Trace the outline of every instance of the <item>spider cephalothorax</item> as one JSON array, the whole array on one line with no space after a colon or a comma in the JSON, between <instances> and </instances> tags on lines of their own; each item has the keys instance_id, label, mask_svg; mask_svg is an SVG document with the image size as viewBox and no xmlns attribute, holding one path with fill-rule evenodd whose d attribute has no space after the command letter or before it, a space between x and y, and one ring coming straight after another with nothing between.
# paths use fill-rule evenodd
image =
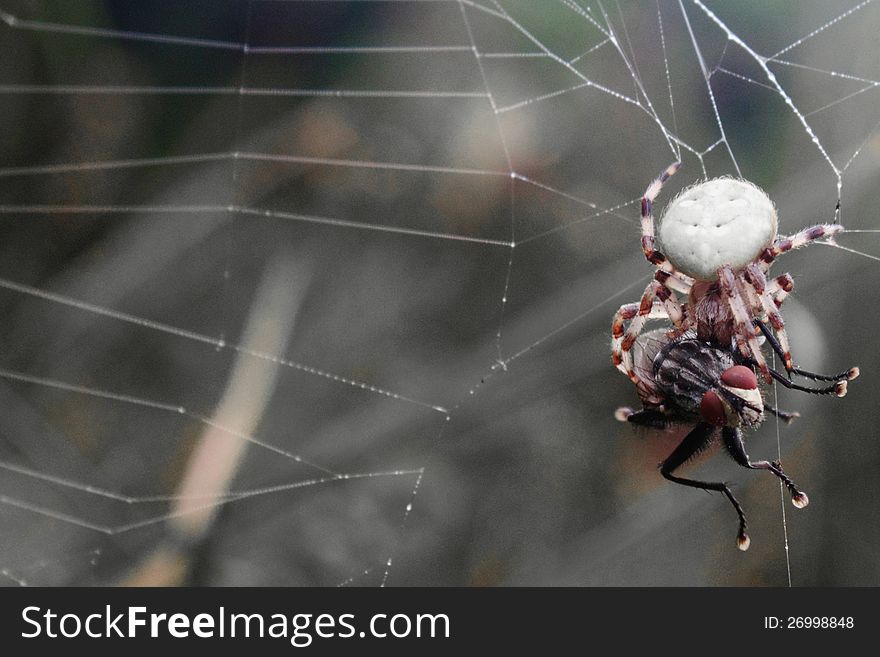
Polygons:
<instances>
[{"instance_id":1,"label":"spider cephalothorax","mask_svg":"<svg viewBox=\"0 0 880 657\"><path fill-rule=\"evenodd\" d=\"M768 280L768 270L778 255L820 239L830 239L844 229L838 224L821 224L801 231L790 237L777 236L777 213L772 201L760 188L745 180L725 177L706 180L684 190L668 204L658 234L664 252L657 249L652 205L667 179L681 166L677 162L667 168L646 190L641 203L642 248L645 256L657 269L640 302L622 305L615 315L612 327L612 363L638 385L645 383L635 374L631 350L646 321L651 318L667 318L672 322L675 336L693 329L699 339L724 350L735 348L745 358L753 361L768 382L774 378L760 350L759 334L777 343L784 366L789 375L797 371L792 362L785 326L778 309L792 288L792 277L787 273Z\"/></svg>"},{"instance_id":2,"label":"spider cephalothorax","mask_svg":"<svg viewBox=\"0 0 880 657\"><path fill-rule=\"evenodd\" d=\"M765 413L771 413L789 422L798 414L778 410L764 402L755 373L755 363L732 349L722 349L700 340L691 331L672 339L666 330L659 329L640 336L635 345L634 372L641 384L638 388L643 404L642 410L619 408L615 414L618 420L653 429L665 429L671 425L686 425L692 428L675 450L660 465L660 472L668 480L686 486L724 493L736 511L739 519L737 542L740 549L747 550L750 544L744 511L727 484L722 482L709 482L686 478L674 474L678 468L711 445L719 436L726 450L736 463L746 468L769 470L785 484L796 507L805 508L809 501L784 472L779 462L751 461L746 450L742 431L757 427L763 420ZM840 394L846 389L846 381L858 376L858 369L854 368L839 375L828 376L803 372L806 377L816 380L836 381L834 385L818 388L795 387L800 390L817 394ZM776 376L784 375L770 369Z\"/></svg>"}]
</instances>

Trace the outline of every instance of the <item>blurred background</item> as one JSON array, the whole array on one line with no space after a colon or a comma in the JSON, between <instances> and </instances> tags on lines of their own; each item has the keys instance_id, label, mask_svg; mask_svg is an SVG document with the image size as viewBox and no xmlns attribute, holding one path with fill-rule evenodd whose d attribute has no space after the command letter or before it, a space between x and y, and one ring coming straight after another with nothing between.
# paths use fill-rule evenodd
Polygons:
<instances>
[{"instance_id":1,"label":"blurred background","mask_svg":"<svg viewBox=\"0 0 880 657\"><path fill-rule=\"evenodd\" d=\"M880 585L877 308L880 303L880 238L875 196L880 176L880 5L870 2L674 2L669 0L201 1L0 0L0 583L8 585L183 584L216 585L788 585L785 525L793 585ZM804 368L834 372L859 364L862 374L844 399L813 398L779 389L779 405L803 416L778 430L785 470L811 496L809 509L792 508L768 473L744 471L722 456L696 464L701 477L732 482L749 518L752 548L736 550L736 517L724 498L666 483L655 468L674 446L670 437L637 432L613 419L615 407L638 404L634 388L610 363L610 320L618 305L638 299L652 271L639 248L638 198L658 171L680 157L685 164L658 202L705 176L741 175L764 187L779 206L781 233L831 220L840 195L842 224L857 231L783 257L773 271L793 273L796 291L783 307L797 363ZM752 458L777 458L777 424L771 420L747 438Z\"/></svg>"}]
</instances>

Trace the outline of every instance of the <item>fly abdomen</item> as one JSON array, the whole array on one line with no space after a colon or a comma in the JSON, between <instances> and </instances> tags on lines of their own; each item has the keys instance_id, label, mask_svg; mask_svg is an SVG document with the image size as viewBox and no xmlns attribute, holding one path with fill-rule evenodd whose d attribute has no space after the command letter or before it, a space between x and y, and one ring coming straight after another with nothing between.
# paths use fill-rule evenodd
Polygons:
<instances>
[{"instance_id":1,"label":"fly abdomen","mask_svg":"<svg viewBox=\"0 0 880 657\"><path fill-rule=\"evenodd\" d=\"M658 353L654 362L654 373L655 383L667 399L670 406L676 407L687 414L698 416L700 411L700 404L704 394L718 385L722 373L734 364L733 358L725 352L694 339L686 339L671 343Z\"/></svg>"}]
</instances>

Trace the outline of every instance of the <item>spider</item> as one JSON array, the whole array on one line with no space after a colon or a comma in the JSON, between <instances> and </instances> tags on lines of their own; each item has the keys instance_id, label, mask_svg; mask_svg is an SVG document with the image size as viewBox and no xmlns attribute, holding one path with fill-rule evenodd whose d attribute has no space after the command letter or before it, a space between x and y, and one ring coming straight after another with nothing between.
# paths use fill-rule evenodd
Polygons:
<instances>
[{"instance_id":1,"label":"spider","mask_svg":"<svg viewBox=\"0 0 880 657\"><path fill-rule=\"evenodd\" d=\"M756 360L744 356L731 348L725 350L698 339L693 330L673 338L662 328L642 335L635 345L635 375L647 385L637 386L644 406L639 412L625 407L617 409L615 416L618 420L653 429L665 429L673 425L693 425L692 429L660 466L661 475L672 482L691 487L723 493L736 510L739 520L737 546L746 551L750 544L744 511L727 484L685 478L674 474L677 469L706 449L720 436L726 451L736 463L747 468L768 470L784 483L796 508L805 508L809 502L808 498L784 472L779 461L751 461L744 446L743 429L754 429L762 423L765 413L771 413L790 423L798 414L775 409L764 401L758 385ZM845 393L847 381L858 377L858 367L834 376L803 372L810 380L835 381L833 385L820 388L794 387L805 392L824 395ZM773 342L774 350L782 350L777 343ZM783 374L768 369L783 379Z\"/></svg>"},{"instance_id":2,"label":"spider","mask_svg":"<svg viewBox=\"0 0 880 657\"><path fill-rule=\"evenodd\" d=\"M803 230L789 237L777 236L777 214L773 202L759 187L745 180L726 177L705 180L685 189L668 204L661 222L659 236L665 255L656 248L653 204L664 184L681 166L674 162L648 186L641 201L641 244L646 259L656 267L655 275L646 288L640 302L621 305L614 317L612 327L612 363L638 386L647 385L650 393L651 382L637 376L633 368L632 347L649 318L667 318L673 323L675 336L693 329L697 338L723 350L736 347L743 358L753 360L766 381L776 378L761 353L759 335L777 341L787 376L801 373L793 364L784 322L778 309L793 288L793 279L787 272L768 281L768 269L779 255L823 238L829 240L844 229L840 224L821 224ZM679 300L677 293L686 296L684 301Z\"/></svg>"}]
</instances>

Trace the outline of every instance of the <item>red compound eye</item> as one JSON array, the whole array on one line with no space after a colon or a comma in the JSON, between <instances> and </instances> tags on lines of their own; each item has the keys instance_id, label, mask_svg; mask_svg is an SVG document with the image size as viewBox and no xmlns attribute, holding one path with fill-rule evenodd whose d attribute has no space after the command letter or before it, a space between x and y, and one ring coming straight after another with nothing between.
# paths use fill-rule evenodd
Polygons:
<instances>
[{"instance_id":1,"label":"red compound eye","mask_svg":"<svg viewBox=\"0 0 880 657\"><path fill-rule=\"evenodd\" d=\"M752 390L757 388L757 379L753 371L747 367L739 365L728 368L722 375L721 382L730 387L739 389Z\"/></svg>"},{"instance_id":2,"label":"red compound eye","mask_svg":"<svg viewBox=\"0 0 880 657\"><path fill-rule=\"evenodd\" d=\"M717 426L724 426L726 422L725 408L719 396L714 391L710 390L703 395L700 405L700 412L704 420L708 423Z\"/></svg>"}]
</instances>

